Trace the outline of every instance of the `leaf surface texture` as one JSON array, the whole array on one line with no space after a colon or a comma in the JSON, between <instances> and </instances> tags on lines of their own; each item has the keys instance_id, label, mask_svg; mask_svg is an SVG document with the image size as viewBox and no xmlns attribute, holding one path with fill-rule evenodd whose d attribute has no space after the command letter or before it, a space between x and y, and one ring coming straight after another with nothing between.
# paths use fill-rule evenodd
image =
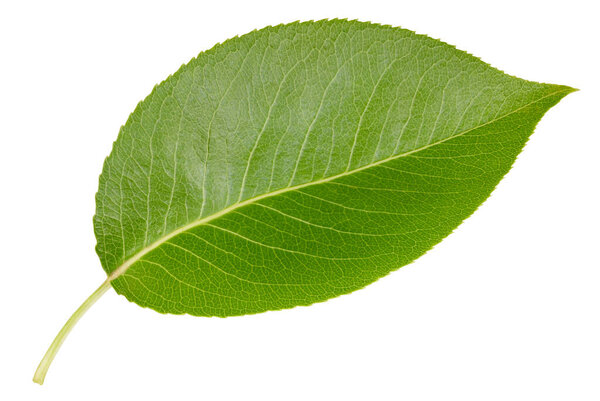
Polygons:
<instances>
[{"instance_id":1,"label":"leaf surface texture","mask_svg":"<svg viewBox=\"0 0 600 401\"><path fill-rule=\"evenodd\" d=\"M98 254L115 290L137 304L167 313L218 316L241 315L310 304L354 291L415 260L449 234L488 197L501 178L506 174L543 114L573 89L565 86L535 83L507 75L472 56L439 41L403 29L353 21L335 20L273 26L227 41L199 55L159 85L137 107L120 132L101 174L94 223Z\"/></svg>"}]
</instances>

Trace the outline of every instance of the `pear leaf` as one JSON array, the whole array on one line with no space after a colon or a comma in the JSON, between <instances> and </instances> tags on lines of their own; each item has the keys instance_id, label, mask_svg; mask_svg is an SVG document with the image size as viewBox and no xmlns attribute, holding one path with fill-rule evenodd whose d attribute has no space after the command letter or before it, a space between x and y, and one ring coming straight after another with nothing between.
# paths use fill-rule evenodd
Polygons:
<instances>
[{"instance_id":1,"label":"pear leaf","mask_svg":"<svg viewBox=\"0 0 600 401\"><path fill-rule=\"evenodd\" d=\"M41 383L54 354L77 319L111 286L130 301L163 313L226 317L313 304L357 290L418 258L444 238L481 205L509 169L544 113L574 89L566 86L536 83L512 77L445 43L400 28L347 20L325 20L268 27L224 42L196 57L159 85L137 107L121 130L100 177L94 226L99 258L108 278L67 323L44 358L34 380Z\"/></svg>"}]
</instances>

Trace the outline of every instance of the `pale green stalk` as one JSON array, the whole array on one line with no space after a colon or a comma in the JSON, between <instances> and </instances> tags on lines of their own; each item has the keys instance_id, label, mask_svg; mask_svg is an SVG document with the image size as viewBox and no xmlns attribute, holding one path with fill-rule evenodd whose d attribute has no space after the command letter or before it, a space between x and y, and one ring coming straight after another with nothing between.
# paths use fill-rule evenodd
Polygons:
<instances>
[{"instance_id":1,"label":"pale green stalk","mask_svg":"<svg viewBox=\"0 0 600 401\"><path fill-rule=\"evenodd\" d=\"M71 316L59 332L51 344L41 361L34 375L33 379L34 383L43 384L45 377L50 365L61 346L64 341L74 326L85 313L110 287L110 281L108 278L97 290L93 292Z\"/></svg>"}]
</instances>

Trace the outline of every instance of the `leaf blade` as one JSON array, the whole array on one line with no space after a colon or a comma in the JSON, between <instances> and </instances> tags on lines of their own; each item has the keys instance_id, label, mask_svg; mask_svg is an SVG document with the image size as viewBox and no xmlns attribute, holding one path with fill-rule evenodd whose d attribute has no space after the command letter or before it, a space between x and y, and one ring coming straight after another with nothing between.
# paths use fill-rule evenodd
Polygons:
<instances>
[{"instance_id":1,"label":"leaf blade","mask_svg":"<svg viewBox=\"0 0 600 401\"><path fill-rule=\"evenodd\" d=\"M508 170L542 114L572 88L528 82L510 77L445 44L395 28L345 21L325 21L268 28L230 41L195 59L159 86L138 107L122 131L102 173L95 226L98 253L116 291L137 303L162 312L225 316L312 304L357 289L412 261L446 236L482 202ZM454 175L464 186L452 187L446 180ZM120 256L106 250L121 250ZM242 96L261 92L265 95Z\"/></svg>"}]
</instances>

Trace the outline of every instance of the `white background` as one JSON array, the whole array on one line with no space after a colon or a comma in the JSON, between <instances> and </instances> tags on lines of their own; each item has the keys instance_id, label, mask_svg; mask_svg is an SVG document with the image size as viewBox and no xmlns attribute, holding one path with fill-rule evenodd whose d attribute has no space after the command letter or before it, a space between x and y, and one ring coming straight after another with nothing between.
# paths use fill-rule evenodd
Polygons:
<instances>
[{"instance_id":1,"label":"white background","mask_svg":"<svg viewBox=\"0 0 600 401\"><path fill-rule=\"evenodd\" d=\"M599 152L600 75L598 54L599 24L595 1L348 1L304 0L295 2L257 0L240 2L92 2L26 1L0 3L0 310L0 400L579 400L600 400L600 371ZM66 341L41 387L30 381L37 363L68 316L105 279L94 251L92 220L98 175L120 127L134 107L159 82L198 53L230 37L270 24L327 17L348 17L405 27L451 43L514 75L533 80L569 85L582 90L567 97L545 116L513 168L486 203L452 235L419 260L360 291L309 307L226 319L162 315L130 303L110 290L85 316Z\"/></svg>"}]
</instances>

